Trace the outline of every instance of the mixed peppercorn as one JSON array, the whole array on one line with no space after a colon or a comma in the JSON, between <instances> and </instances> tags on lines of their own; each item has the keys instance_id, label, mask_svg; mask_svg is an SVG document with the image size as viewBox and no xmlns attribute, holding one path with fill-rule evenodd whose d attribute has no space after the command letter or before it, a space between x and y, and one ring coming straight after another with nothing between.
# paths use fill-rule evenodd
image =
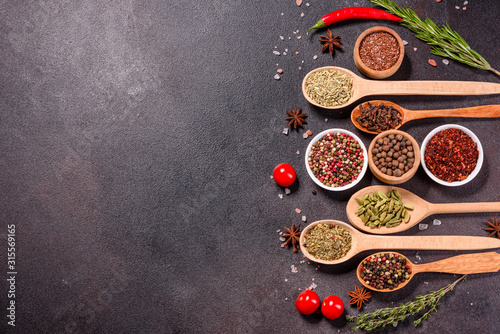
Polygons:
<instances>
[{"instance_id":1,"label":"mixed peppercorn","mask_svg":"<svg viewBox=\"0 0 500 334\"><path fill-rule=\"evenodd\" d=\"M387 289L391 290L398 287L402 283L409 279L411 274L411 268L407 262L407 259L402 255L391 253L377 253L369 257L362 261L362 266L360 269L360 277L364 280L366 284L380 290Z\"/></svg>"},{"instance_id":2,"label":"mixed peppercorn","mask_svg":"<svg viewBox=\"0 0 500 334\"><path fill-rule=\"evenodd\" d=\"M326 186L333 187L342 187L356 180L358 176L361 172L364 164L364 157L363 150L358 141L348 134L342 133L328 133L312 145L308 158L308 164L317 179Z\"/></svg>"}]
</instances>

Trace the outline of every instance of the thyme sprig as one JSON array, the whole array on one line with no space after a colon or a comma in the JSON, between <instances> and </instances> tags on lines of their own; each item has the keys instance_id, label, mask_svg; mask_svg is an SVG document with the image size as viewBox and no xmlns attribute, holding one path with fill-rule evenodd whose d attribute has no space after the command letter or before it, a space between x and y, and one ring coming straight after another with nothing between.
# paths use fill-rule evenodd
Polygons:
<instances>
[{"instance_id":1,"label":"thyme sprig","mask_svg":"<svg viewBox=\"0 0 500 334\"><path fill-rule=\"evenodd\" d=\"M500 77L500 72L492 67L479 53L471 49L464 39L455 31L450 28L448 24L444 24L443 28L439 28L433 21L428 18L422 21L414 11L406 7L401 8L397 4L390 0L369 0L374 4L383 8L387 11L401 18L401 24L416 33L416 37L421 40L432 46L431 53L439 56L446 57L473 67L491 71Z\"/></svg>"},{"instance_id":2,"label":"thyme sprig","mask_svg":"<svg viewBox=\"0 0 500 334\"><path fill-rule=\"evenodd\" d=\"M424 312L419 318L413 321L414 326L418 326L422 321L428 318L431 312L437 312L437 307L442 297L451 290L461 281L465 280L466 276L465 274L453 283L439 290L431 292L425 295L420 295L415 298L415 301L406 303L394 308L390 308L378 309L370 313L361 314L356 317L346 316L347 320L352 322L356 321L356 326L352 328L352 331L363 330L370 332L371 331L378 328L384 328L388 325L404 321L407 318L412 315L419 315Z\"/></svg>"}]
</instances>

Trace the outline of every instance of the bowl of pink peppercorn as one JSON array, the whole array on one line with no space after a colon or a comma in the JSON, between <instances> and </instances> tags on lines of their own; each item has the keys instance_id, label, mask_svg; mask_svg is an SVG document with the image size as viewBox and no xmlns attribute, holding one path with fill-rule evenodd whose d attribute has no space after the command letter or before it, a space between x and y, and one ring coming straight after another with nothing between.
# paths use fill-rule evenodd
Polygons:
<instances>
[{"instance_id":1,"label":"bowl of pink peppercorn","mask_svg":"<svg viewBox=\"0 0 500 334\"><path fill-rule=\"evenodd\" d=\"M315 136L307 146L305 157L306 170L313 181L319 186L324 189L332 191L341 191L349 189L355 186L364 176L368 167L366 159L366 148L360 138L350 131L342 129L328 129Z\"/></svg>"}]
</instances>

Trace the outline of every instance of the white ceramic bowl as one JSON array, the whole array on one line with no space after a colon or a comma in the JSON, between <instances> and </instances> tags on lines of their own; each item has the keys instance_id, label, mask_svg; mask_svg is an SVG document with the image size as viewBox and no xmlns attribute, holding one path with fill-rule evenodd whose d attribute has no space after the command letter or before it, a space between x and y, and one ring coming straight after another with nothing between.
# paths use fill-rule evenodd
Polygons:
<instances>
[{"instance_id":1,"label":"white ceramic bowl","mask_svg":"<svg viewBox=\"0 0 500 334\"><path fill-rule=\"evenodd\" d=\"M343 191L351 188L355 186L362 179L366 172L368 168L368 164L367 151L365 146L359 137L353 133L347 130L341 129L329 129L323 131L315 136L310 142L307 147L305 155L305 163L308 174L315 183L322 188L327 190L334 191ZM363 167L356 180L344 186L336 187L332 187L324 185L319 179L318 180L309 166L308 159L313 144L318 141L324 136L329 133L343 133L352 137L359 143L361 148L363 152Z\"/></svg>"},{"instance_id":2,"label":"white ceramic bowl","mask_svg":"<svg viewBox=\"0 0 500 334\"><path fill-rule=\"evenodd\" d=\"M431 131L425 138L422 143L420 151L421 155L421 164L424 170L430 178L439 184L452 187L464 185L474 179L481 169L484 158L483 150L480 142L477 136L473 132L466 128L462 126L454 124L447 124L438 127ZM475 168L469 176L465 179L461 181L447 182L440 179L433 175L427 167L424 158L426 145L433 136L441 130L449 129L451 128L456 128L461 130L471 137L471 138L477 145L478 152L479 154L477 163Z\"/></svg>"}]
</instances>

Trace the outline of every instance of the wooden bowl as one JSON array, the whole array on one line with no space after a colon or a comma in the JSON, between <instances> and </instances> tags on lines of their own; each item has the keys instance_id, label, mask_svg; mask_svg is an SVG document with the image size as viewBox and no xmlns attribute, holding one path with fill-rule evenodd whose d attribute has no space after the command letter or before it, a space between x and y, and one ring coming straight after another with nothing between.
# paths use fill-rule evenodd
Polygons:
<instances>
[{"instance_id":1,"label":"wooden bowl","mask_svg":"<svg viewBox=\"0 0 500 334\"><path fill-rule=\"evenodd\" d=\"M405 182L412 178L415 174L420 164L421 159L420 148L418 144L414 138L405 132L398 130L389 130L381 133L376 136L371 142L367 153L368 157L368 164L371 171L377 179L385 183L390 184L400 184ZM412 168L410 169L400 177L394 176L390 176L381 172L374 162L372 154L372 151L375 146L376 141L380 138L383 138L391 134L397 135L400 134L405 138L410 141L413 147L414 157L415 160Z\"/></svg>"},{"instance_id":2,"label":"wooden bowl","mask_svg":"<svg viewBox=\"0 0 500 334\"><path fill-rule=\"evenodd\" d=\"M393 30L389 28L381 26L378 26L367 29L358 37L354 49L354 61L357 67L361 73L370 78L375 79L382 79L387 78L393 75L400 67L402 63L404 56L404 47L403 42L400 36ZM375 32L385 32L390 34L395 37L398 43L399 48L400 52L399 57L397 61L393 66L386 70L376 70L372 69L365 65L361 59L359 52L361 43L364 38L368 35Z\"/></svg>"}]
</instances>

